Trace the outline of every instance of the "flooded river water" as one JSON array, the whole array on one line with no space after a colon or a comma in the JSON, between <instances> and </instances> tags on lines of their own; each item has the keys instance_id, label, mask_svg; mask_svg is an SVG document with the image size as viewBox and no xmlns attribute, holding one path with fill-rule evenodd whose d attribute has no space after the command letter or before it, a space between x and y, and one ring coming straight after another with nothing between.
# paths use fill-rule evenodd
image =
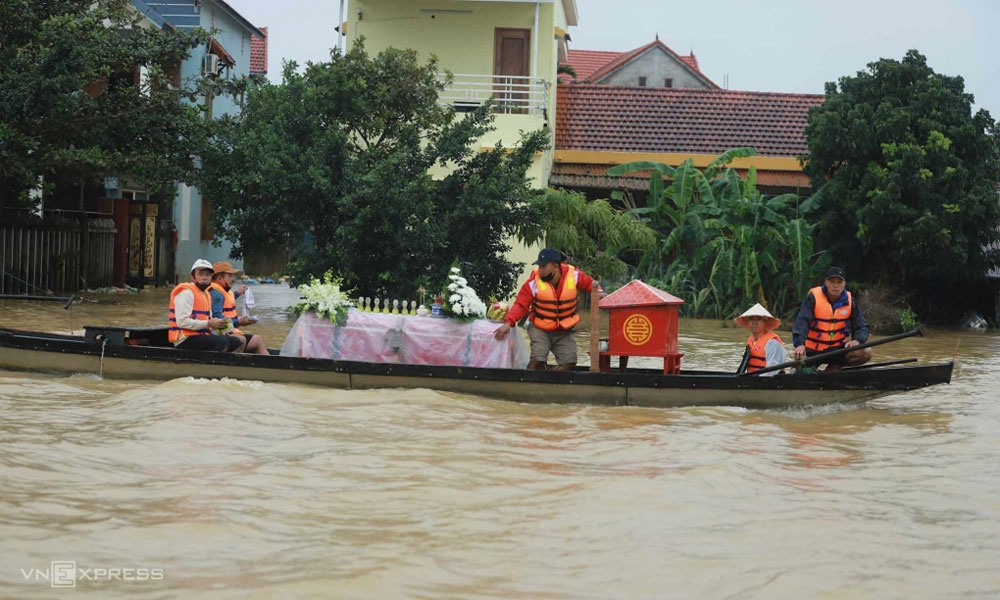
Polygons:
<instances>
[{"instance_id":1,"label":"flooded river water","mask_svg":"<svg viewBox=\"0 0 1000 600\"><path fill-rule=\"evenodd\" d=\"M423 390L346 391L235 380L120 381L0 371L0 598L594 598L1000 598L1000 334L934 331L875 349L877 361L918 356L922 361L957 360L953 383L857 405L766 412L731 408L651 409L523 404ZM0 302L0 327L76 331L85 323L150 324L165 322L166 290L104 299L121 302L73 306ZM681 320L681 350L688 368L734 369L747 334L712 321ZM252 329L277 348L294 320L283 308L298 295L282 286L259 286L254 289L262 322ZM68 581L71 560L73 590L52 587Z\"/></svg>"}]
</instances>

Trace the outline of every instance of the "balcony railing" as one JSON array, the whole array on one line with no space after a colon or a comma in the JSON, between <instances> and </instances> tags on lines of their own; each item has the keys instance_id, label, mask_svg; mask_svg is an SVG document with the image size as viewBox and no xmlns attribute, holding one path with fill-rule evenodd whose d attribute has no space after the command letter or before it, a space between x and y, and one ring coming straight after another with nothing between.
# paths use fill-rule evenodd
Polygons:
<instances>
[{"instance_id":1,"label":"balcony railing","mask_svg":"<svg viewBox=\"0 0 1000 600\"><path fill-rule=\"evenodd\" d=\"M455 74L452 81L439 97L439 103L454 106L458 112L470 112L485 102L492 96L494 100L494 112L502 114L543 114L548 104L548 84L544 78L534 78L525 76Z\"/></svg>"}]
</instances>

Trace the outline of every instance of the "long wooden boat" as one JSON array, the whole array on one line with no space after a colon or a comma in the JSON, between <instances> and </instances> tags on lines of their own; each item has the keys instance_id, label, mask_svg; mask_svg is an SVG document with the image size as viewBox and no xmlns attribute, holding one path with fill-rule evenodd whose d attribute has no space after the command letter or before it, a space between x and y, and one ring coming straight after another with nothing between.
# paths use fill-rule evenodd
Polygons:
<instances>
[{"instance_id":1,"label":"long wooden boat","mask_svg":"<svg viewBox=\"0 0 1000 600\"><path fill-rule=\"evenodd\" d=\"M188 376L206 378L226 377L284 383L311 384L341 389L423 388L523 402L668 407L720 405L765 408L858 402L890 394L950 382L954 363L844 370L836 373L801 373L768 377L741 377L729 372L685 371L676 375L641 369L609 373L535 371L396 364L382 364L325 359L188 351L162 346L166 329L87 328L85 336L78 336L0 329L0 369L63 373L94 373L104 377L164 380Z\"/></svg>"}]
</instances>

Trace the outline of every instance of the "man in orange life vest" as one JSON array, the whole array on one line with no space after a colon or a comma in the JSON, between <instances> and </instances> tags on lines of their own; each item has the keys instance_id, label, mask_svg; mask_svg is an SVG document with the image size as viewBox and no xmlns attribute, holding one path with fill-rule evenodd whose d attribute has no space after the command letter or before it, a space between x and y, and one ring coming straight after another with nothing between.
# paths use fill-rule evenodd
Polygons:
<instances>
[{"instance_id":1,"label":"man in orange life vest","mask_svg":"<svg viewBox=\"0 0 1000 600\"><path fill-rule=\"evenodd\" d=\"M555 249L547 248L540 251L531 275L521 288L503 323L494 333L497 340L505 339L514 325L527 314L532 325L528 330L531 347L531 359L528 365L528 370L544 370L550 351L555 357L558 371L570 371L577 362L576 334L575 327L580 320L578 312L578 290L590 292L595 284L600 289L600 285L584 272L565 262L567 257Z\"/></svg>"},{"instance_id":2,"label":"man in orange life vest","mask_svg":"<svg viewBox=\"0 0 1000 600\"><path fill-rule=\"evenodd\" d=\"M795 358L800 360L804 357L816 355L826 351L852 347L867 342L869 335L869 329L861 310L852 294L846 290L846 275L843 268L834 266L827 271L823 285L812 288L804 300L793 327L793 344L795 348ZM830 360L826 370L839 370L842 365L859 365L868 362L873 354L869 347Z\"/></svg>"},{"instance_id":3,"label":"man in orange life vest","mask_svg":"<svg viewBox=\"0 0 1000 600\"><path fill-rule=\"evenodd\" d=\"M237 351L260 354L269 354L261 336L242 332L237 327L251 324L255 321L245 316L237 316L236 298L245 293L248 288L245 284L236 290L232 289L233 277L241 272L233 268L229 262L220 261L213 264L212 282L209 290L212 306L210 315L214 318L228 319L232 325L232 329L226 328L225 334L234 336L242 342Z\"/></svg>"},{"instance_id":4,"label":"man in orange life vest","mask_svg":"<svg viewBox=\"0 0 1000 600\"><path fill-rule=\"evenodd\" d=\"M214 335L215 331L225 325L223 319L211 318L211 301L207 291L210 285L213 272L212 264L202 258L193 263L191 271L191 281L177 285L171 293L169 303L169 327L168 338L178 349L230 352L237 350L241 344L239 340L231 336Z\"/></svg>"}]
</instances>

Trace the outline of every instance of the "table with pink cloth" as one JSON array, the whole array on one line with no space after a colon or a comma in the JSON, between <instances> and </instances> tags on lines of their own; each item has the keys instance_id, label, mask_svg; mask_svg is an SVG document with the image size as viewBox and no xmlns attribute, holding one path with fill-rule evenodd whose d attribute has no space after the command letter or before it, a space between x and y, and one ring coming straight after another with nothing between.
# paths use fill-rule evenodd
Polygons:
<instances>
[{"instance_id":1,"label":"table with pink cloth","mask_svg":"<svg viewBox=\"0 0 1000 600\"><path fill-rule=\"evenodd\" d=\"M311 312L304 313L292 327L281 350L281 356L305 357L380 363L394 363L462 366L492 368L526 368L530 355L528 345L519 329L513 329L504 341L494 339L493 332L501 324L484 319L462 322L449 318L364 312L351 307L345 326L340 326Z\"/></svg>"}]
</instances>

